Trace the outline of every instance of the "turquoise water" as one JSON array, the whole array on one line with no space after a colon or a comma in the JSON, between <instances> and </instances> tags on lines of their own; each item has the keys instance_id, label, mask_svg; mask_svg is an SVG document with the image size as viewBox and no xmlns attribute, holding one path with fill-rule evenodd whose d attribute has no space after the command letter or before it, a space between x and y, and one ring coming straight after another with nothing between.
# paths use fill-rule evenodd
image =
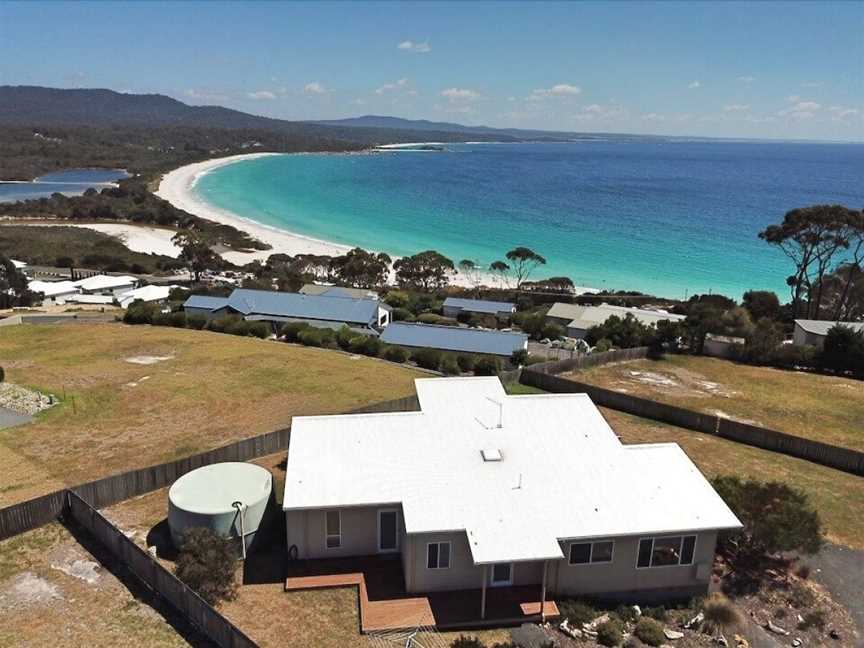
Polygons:
<instances>
[{"instance_id":1,"label":"turquoise water","mask_svg":"<svg viewBox=\"0 0 864 648\"><path fill-rule=\"evenodd\" d=\"M785 278L791 270L784 256L758 239L758 231L780 220L788 209L816 203L838 203L857 208L864 206L864 145L699 141L606 141L559 144L450 145L448 153L402 152L373 155L300 155L265 157L224 166L202 177L195 189L200 198L216 206L261 223L321 239L402 255L435 248L456 261L467 257L487 265L516 245L527 245L548 259L542 275L568 275L578 284L609 290L634 289L670 297L712 291L738 297L747 289L772 289L786 300Z\"/></svg>"}]
</instances>

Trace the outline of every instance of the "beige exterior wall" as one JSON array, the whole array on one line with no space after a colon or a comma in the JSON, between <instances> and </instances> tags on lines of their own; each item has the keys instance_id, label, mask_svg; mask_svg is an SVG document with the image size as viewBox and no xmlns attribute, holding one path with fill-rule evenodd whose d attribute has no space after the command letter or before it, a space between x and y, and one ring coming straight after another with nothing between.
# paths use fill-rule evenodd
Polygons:
<instances>
[{"instance_id":1,"label":"beige exterior wall","mask_svg":"<svg viewBox=\"0 0 864 648\"><path fill-rule=\"evenodd\" d=\"M693 565L646 568L636 568L640 537L606 538L597 540L614 540L613 560L609 563L569 565L569 542L561 542L565 559L560 561L553 567L549 587L559 595L608 594L631 592L643 590L682 588L707 586L709 579L715 551L717 533L712 531L697 534ZM703 564L701 577L696 576Z\"/></svg>"},{"instance_id":2,"label":"beige exterior wall","mask_svg":"<svg viewBox=\"0 0 864 648\"><path fill-rule=\"evenodd\" d=\"M372 507L356 507L327 510L339 510L341 517L341 546L337 548L326 548L325 509L286 512L286 526L288 547L297 546L297 557L301 559L332 558L373 555L378 553L378 511L396 509L398 513L398 532L401 550L404 536L404 524L400 506L376 506Z\"/></svg>"},{"instance_id":3,"label":"beige exterior wall","mask_svg":"<svg viewBox=\"0 0 864 648\"><path fill-rule=\"evenodd\" d=\"M793 338L793 344L796 346L812 345L818 348L822 348L824 344L825 336L818 335L805 331L797 322L794 327Z\"/></svg>"}]
</instances>

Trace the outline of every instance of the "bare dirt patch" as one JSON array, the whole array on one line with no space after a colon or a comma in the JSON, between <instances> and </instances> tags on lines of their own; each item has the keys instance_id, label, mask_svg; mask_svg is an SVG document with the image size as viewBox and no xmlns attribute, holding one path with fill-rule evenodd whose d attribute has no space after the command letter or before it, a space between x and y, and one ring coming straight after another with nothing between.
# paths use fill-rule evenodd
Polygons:
<instances>
[{"instance_id":1,"label":"bare dirt patch","mask_svg":"<svg viewBox=\"0 0 864 648\"><path fill-rule=\"evenodd\" d=\"M174 355L159 356L151 355L140 355L136 356L128 357L123 360L129 363L141 365L151 365L174 359Z\"/></svg>"}]
</instances>

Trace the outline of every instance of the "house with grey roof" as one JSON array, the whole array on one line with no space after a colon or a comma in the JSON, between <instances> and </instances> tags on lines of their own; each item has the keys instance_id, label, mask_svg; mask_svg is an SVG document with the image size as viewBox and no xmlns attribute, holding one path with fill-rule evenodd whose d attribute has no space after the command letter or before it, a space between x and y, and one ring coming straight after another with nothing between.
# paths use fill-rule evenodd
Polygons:
<instances>
[{"instance_id":1,"label":"house with grey roof","mask_svg":"<svg viewBox=\"0 0 864 648\"><path fill-rule=\"evenodd\" d=\"M856 331L864 331L864 322L851 322L820 320L796 319L794 323L793 344L796 346L810 345L818 348L822 348L828 332L833 327L838 325L848 327Z\"/></svg>"},{"instance_id":2,"label":"house with grey roof","mask_svg":"<svg viewBox=\"0 0 864 648\"><path fill-rule=\"evenodd\" d=\"M373 299L365 299L245 289L236 289L226 298L191 296L184 304L184 312L201 314L209 318L230 314L237 314L249 321L262 321L270 323L275 329L287 322L306 322L313 326L335 328L343 325L371 332L376 332L389 324L391 308L385 304Z\"/></svg>"},{"instance_id":3,"label":"house with grey roof","mask_svg":"<svg viewBox=\"0 0 864 648\"><path fill-rule=\"evenodd\" d=\"M528 336L524 334L462 327L395 322L385 328L380 338L384 343L411 348L428 348L442 351L491 355L509 358L515 351L527 350Z\"/></svg>"},{"instance_id":4,"label":"house with grey roof","mask_svg":"<svg viewBox=\"0 0 864 648\"><path fill-rule=\"evenodd\" d=\"M341 297L359 299L379 299L378 293L373 290L362 288L355 288L324 284L309 283L300 288L299 293L307 295L317 295L335 297Z\"/></svg>"},{"instance_id":5,"label":"house with grey roof","mask_svg":"<svg viewBox=\"0 0 864 648\"><path fill-rule=\"evenodd\" d=\"M446 317L456 318L463 313L474 315L490 315L503 320L507 320L516 310L515 304L508 302L474 299L451 297L447 297L443 304L443 315Z\"/></svg>"},{"instance_id":6,"label":"house with grey roof","mask_svg":"<svg viewBox=\"0 0 864 648\"><path fill-rule=\"evenodd\" d=\"M568 337L583 339L590 328L602 324L613 315L623 319L629 314L646 326L655 325L661 321L683 321L686 317L661 310L653 310L631 307L616 306L607 304L594 305L581 305L556 302L547 313L547 318L551 321L565 327Z\"/></svg>"}]
</instances>

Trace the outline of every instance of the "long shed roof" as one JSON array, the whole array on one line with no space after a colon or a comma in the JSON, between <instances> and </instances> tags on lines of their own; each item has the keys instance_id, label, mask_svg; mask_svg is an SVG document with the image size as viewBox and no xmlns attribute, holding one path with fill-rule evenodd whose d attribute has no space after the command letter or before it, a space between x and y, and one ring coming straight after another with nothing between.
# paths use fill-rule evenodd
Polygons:
<instances>
[{"instance_id":1,"label":"long shed roof","mask_svg":"<svg viewBox=\"0 0 864 648\"><path fill-rule=\"evenodd\" d=\"M629 314L645 325L655 324L660 321L683 321L684 316L661 311L601 304L596 306L571 304L556 302L547 313L548 317L571 320L567 326L584 330L603 323L613 315L622 318Z\"/></svg>"},{"instance_id":2,"label":"long shed roof","mask_svg":"<svg viewBox=\"0 0 864 648\"><path fill-rule=\"evenodd\" d=\"M526 348L528 336L524 334L503 332L462 327L394 322L385 328L381 336L383 342L395 345L422 348L430 348L449 351L505 356L510 357L514 351Z\"/></svg>"},{"instance_id":3,"label":"long shed roof","mask_svg":"<svg viewBox=\"0 0 864 648\"><path fill-rule=\"evenodd\" d=\"M507 396L497 378L428 378L415 381L421 412L294 417L283 503L284 510L401 504L407 533L466 531L475 564L562 558L559 540L738 528L741 524L677 443L624 446L586 394ZM501 461L485 461L482 450L499 450Z\"/></svg>"},{"instance_id":4,"label":"long shed roof","mask_svg":"<svg viewBox=\"0 0 864 648\"><path fill-rule=\"evenodd\" d=\"M831 328L838 325L848 327L858 331L864 331L864 322L855 322L833 321L801 319L796 319L794 323L807 332L817 335L825 336Z\"/></svg>"},{"instance_id":5,"label":"long shed roof","mask_svg":"<svg viewBox=\"0 0 864 648\"><path fill-rule=\"evenodd\" d=\"M511 313L515 311L515 305L509 302L482 300L465 298L447 297L442 305L446 308L448 307L457 308L469 312L488 314Z\"/></svg>"}]
</instances>

